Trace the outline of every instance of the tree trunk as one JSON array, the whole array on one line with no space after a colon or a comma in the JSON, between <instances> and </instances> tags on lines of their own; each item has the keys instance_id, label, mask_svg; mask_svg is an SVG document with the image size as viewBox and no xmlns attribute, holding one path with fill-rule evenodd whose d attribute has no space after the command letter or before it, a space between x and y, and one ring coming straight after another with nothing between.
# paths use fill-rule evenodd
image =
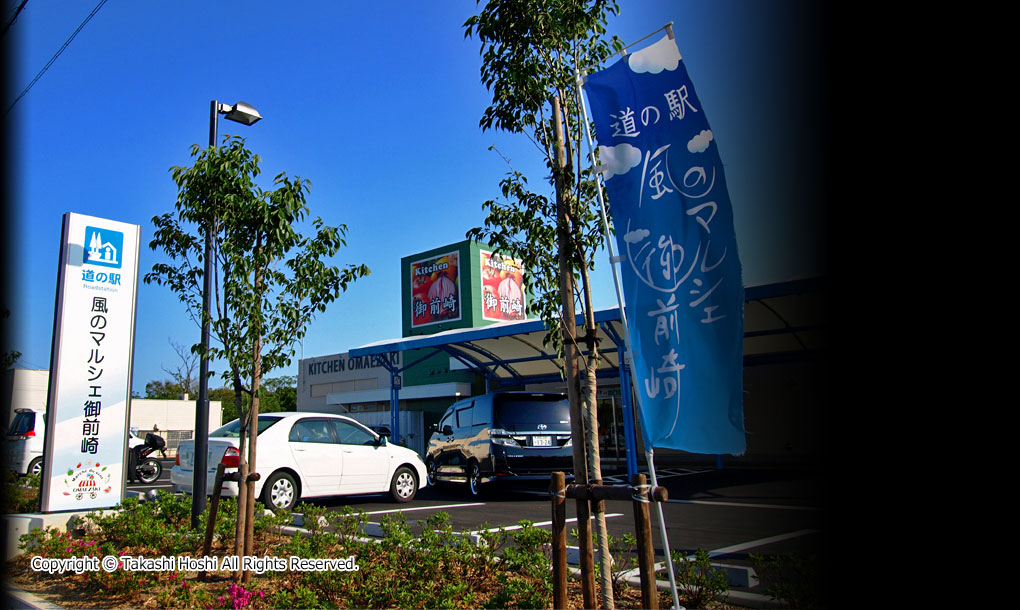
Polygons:
<instances>
[{"instance_id":1,"label":"tree trunk","mask_svg":"<svg viewBox=\"0 0 1020 610\"><path fill-rule=\"evenodd\" d=\"M240 422L239 437L239 463L238 472L239 476L238 489L238 508L237 521L235 529L235 555L240 559L244 554L244 544L243 544L245 528L244 514L242 509L247 496L247 491L242 482L247 474L247 464L245 458L245 434L247 426L247 416L243 408L243 397L239 374L235 369L234 373L235 403ZM241 577L240 569L234 573L234 579L239 581Z\"/></svg>"},{"instance_id":2,"label":"tree trunk","mask_svg":"<svg viewBox=\"0 0 1020 610\"><path fill-rule=\"evenodd\" d=\"M552 100L556 146L556 159L554 173L557 207L557 237L562 311L561 320L565 375L571 418L571 430L575 483L581 485L588 484L585 450L584 421L580 402L577 363L576 328L574 300L573 252L569 251L571 221L568 200L570 189L565 170L567 163L561 118L560 99L554 96ZM584 607L595 608L594 589L594 572L590 522L590 507L587 500L576 499L579 550L582 576L581 581Z\"/></svg>"},{"instance_id":3,"label":"tree trunk","mask_svg":"<svg viewBox=\"0 0 1020 610\"><path fill-rule=\"evenodd\" d=\"M586 267L582 264L582 289L584 301L586 338L589 358L585 359L585 370L581 380L581 390L584 410L589 479L592 485L602 485L600 458L600 449L598 444L597 385L596 371L599 357L589 280ZM605 518L605 503L602 499L592 502L600 563L600 576L603 606L606 610L610 610L615 607L613 591L612 557L610 553L607 528Z\"/></svg>"},{"instance_id":4,"label":"tree trunk","mask_svg":"<svg viewBox=\"0 0 1020 610\"><path fill-rule=\"evenodd\" d=\"M251 416L251 425L249 429L249 472L253 474L257 472L256 458L259 406L259 391L261 379L261 359L262 339L260 326L256 320L254 327L255 335L252 353L252 360L253 364L251 389L252 393ZM245 555L253 555L255 498L254 493L255 481L249 481L246 476L243 483L247 489L247 498L243 508L245 516L245 530L244 543ZM256 298L261 300L262 276L260 271L256 272L255 285ZM250 579L250 571L245 570L242 577L242 583L247 584ZM261 236L257 240L256 256L261 256ZM239 515L242 508L239 504Z\"/></svg>"},{"instance_id":5,"label":"tree trunk","mask_svg":"<svg viewBox=\"0 0 1020 610\"><path fill-rule=\"evenodd\" d=\"M252 385L252 403L251 410L253 422L249 429L248 464L250 473L256 473L256 449L257 441L259 404L258 391L260 384L260 361L261 339L257 338L255 344L254 352L255 358ZM245 524L244 547L245 555L253 555L255 495L254 491L255 481L249 481L246 476L244 485L247 490L246 502L244 506ZM250 571L245 570L241 581L247 584L250 579ZM242 509L239 505L239 514Z\"/></svg>"}]
</instances>

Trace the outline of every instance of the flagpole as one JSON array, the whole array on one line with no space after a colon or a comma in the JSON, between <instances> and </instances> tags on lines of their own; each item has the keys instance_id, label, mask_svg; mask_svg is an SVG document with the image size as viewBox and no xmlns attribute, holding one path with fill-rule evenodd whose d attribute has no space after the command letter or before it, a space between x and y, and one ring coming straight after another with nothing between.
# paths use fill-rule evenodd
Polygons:
<instances>
[{"instance_id":1,"label":"flagpole","mask_svg":"<svg viewBox=\"0 0 1020 610\"><path fill-rule=\"evenodd\" d=\"M592 167L595 169L595 179L606 244L615 285L625 344L625 356L632 371L637 371L634 367L629 328L626 316L622 288L616 266L620 259L615 256L609 229L600 173L596 165L593 144L582 87L582 76L575 70L577 92L584 122L586 135ZM658 518L671 590L674 603L673 609L681 610L667 535L663 511L661 502L653 502ZM645 453L649 468L651 487L657 486L657 480L652 447L645 446ZM636 375L631 375L630 378L639 413L641 412L641 394L636 384ZM672 21L665 26L672 39Z\"/></svg>"}]
</instances>

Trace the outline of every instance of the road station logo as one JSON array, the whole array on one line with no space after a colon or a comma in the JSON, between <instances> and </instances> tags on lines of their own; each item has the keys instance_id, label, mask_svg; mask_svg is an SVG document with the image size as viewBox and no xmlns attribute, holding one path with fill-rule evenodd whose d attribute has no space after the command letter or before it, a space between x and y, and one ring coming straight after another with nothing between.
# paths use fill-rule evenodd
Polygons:
<instances>
[{"instance_id":1,"label":"road station logo","mask_svg":"<svg viewBox=\"0 0 1020 610\"><path fill-rule=\"evenodd\" d=\"M87 226L85 232L85 241L86 245L83 256L83 263L87 264L113 268L122 268L123 233L111 230Z\"/></svg>"}]
</instances>

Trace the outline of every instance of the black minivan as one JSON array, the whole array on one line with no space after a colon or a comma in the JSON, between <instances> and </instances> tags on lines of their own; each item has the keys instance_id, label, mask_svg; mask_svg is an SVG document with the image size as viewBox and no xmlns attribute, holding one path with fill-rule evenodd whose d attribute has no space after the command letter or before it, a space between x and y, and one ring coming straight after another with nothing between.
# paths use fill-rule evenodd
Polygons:
<instances>
[{"instance_id":1,"label":"black minivan","mask_svg":"<svg viewBox=\"0 0 1020 610\"><path fill-rule=\"evenodd\" d=\"M425 460L430 486L439 482L467 483L471 495L480 494L482 483L503 480L547 479L553 471L572 472L573 464L568 400L564 394L519 392L496 392L461 400L453 404L444 414L438 424L432 426Z\"/></svg>"}]
</instances>

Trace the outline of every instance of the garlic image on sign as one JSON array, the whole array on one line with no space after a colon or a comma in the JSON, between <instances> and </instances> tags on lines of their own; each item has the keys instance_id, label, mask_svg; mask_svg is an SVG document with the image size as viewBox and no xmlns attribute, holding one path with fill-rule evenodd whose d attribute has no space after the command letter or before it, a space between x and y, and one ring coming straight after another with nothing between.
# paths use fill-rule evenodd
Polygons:
<instances>
[{"instance_id":1,"label":"garlic image on sign","mask_svg":"<svg viewBox=\"0 0 1020 610\"><path fill-rule=\"evenodd\" d=\"M453 281L445 275L441 275L431 285L428 292L428 299L431 300L437 297L442 301L446 299L448 296L456 294L456 287Z\"/></svg>"},{"instance_id":2,"label":"garlic image on sign","mask_svg":"<svg viewBox=\"0 0 1020 610\"><path fill-rule=\"evenodd\" d=\"M511 301L522 299L522 292L520 288L512 278L508 277L501 282L498 287L498 293L501 298L507 298Z\"/></svg>"},{"instance_id":3,"label":"garlic image on sign","mask_svg":"<svg viewBox=\"0 0 1020 610\"><path fill-rule=\"evenodd\" d=\"M444 274L440 274L432 284L428 291L427 297L430 304L430 312L433 318L445 319L458 317L457 306L457 288L454 281Z\"/></svg>"},{"instance_id":4,"label":"garlic image on sign","mask_svg":"<svg viewBox=\"0 0 1020 610\"><path fill-rule=\"evenodd\" d=\"M523 318L523 295L520 287L513 277L508 277L498 284L498 292L500 299L501 307L507 306L508 310L503 312L509 314L514 318Z\"/></svg>"}]
</instances>

